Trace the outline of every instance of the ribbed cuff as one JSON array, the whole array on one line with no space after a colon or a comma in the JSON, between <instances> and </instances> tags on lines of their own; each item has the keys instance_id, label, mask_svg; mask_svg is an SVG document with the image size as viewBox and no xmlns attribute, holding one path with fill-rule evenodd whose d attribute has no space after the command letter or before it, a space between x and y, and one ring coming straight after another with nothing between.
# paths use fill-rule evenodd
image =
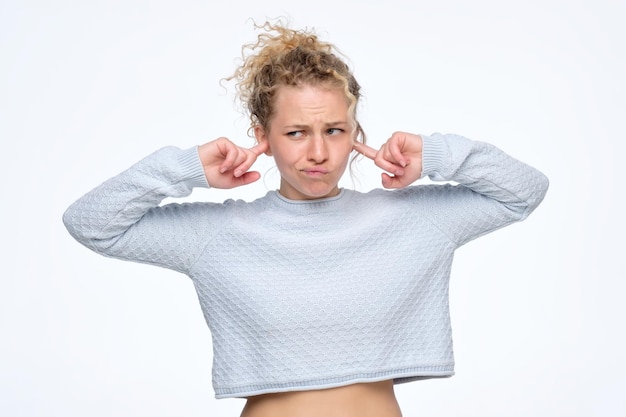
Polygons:
<instances>
[{"instance_id":1,"label":"ribbed cuff","mask_svg":"<svg viewBox=\"0 0 626 417\"><path fill-rule=\"evenodd\" d=\"M433 135L431 136L421 135L423 141L422 156L422 171L421 178L423 178L440 171L444 163L445 149L445 145L441 135Z\"/></svg>"},{"instance_id":2,"label":"ribbed cuff","mask_svg":"<svg viewBox=\"0 0 626 417\"><path fill-rule=\"evenodd\" d=\"M190 187L195 187L210 188L199 157L198 151L198 147L194 145L194 147L183 150L178 157L181 171L183 178L186 178Z\"/></svg>"}]
</instances>

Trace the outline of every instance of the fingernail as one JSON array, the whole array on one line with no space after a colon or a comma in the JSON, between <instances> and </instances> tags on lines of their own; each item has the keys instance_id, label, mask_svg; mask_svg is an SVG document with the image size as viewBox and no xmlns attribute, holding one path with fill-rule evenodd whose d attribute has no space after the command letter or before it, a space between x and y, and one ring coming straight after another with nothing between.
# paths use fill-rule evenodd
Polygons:
<instances>
[{"instance_id":1,"label":"fingernail","mask_svg":"<svg viewBox=\"0 0 626 417\"><path fill-rule=\"evenodd\" d=\"M242 174L243 173L242 170L238 169L234 171L234 176L236 177L240 177Z\"/></svg>"}]
</instances>

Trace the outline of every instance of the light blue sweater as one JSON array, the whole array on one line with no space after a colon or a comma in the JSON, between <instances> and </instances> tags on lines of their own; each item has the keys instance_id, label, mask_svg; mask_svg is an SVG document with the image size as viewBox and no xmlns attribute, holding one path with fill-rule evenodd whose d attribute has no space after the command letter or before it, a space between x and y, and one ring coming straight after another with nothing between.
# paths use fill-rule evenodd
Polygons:
<instances>
[{"instance_id":1,"label":"light blue sweater","mask_svg":"<svg viewBox=\"0 0 626 417\"><path fill-rule=\"evenodd\" d=\"M216 398L242 397L271 392L326 388L360 382L393 379L397 383L428 377L449 376L454 373L453 347L448 304L448 285L454 250L474 238L527 217L545 196L549 182L543 174L486 143L471 141L458 135L424 135L423 176L450 183L417 185L394 191L378 189L365 193L345 189L336 197L311 201L291 201L274 191L252 202L229 200L223 203L201 202L159 205L165 197L187 197L194 187L208 187L196 149L162 148L85 195L68 208L63 219L71 235L90 249L107 256L166 267L191 277L213 340L213 384Z\"/></svg>"}]
</instances>

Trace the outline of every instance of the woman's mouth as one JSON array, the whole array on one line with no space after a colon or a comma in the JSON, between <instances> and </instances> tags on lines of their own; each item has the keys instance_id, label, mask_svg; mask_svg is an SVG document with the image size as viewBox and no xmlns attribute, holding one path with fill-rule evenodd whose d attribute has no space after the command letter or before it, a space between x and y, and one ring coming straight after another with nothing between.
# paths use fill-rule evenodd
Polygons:
<instances>
[{"instance_id":1,"label":"woman's mouth","mask_svg":"<svg viewBox=\"0 0 626 417\"><path fill-rule=\"evenodd\" d=\"M301 170L303 171L305 175L313 177L319 177L328 174L329 170L322 168L308 168L306 169Z\"/></svg>"}]
</instances>

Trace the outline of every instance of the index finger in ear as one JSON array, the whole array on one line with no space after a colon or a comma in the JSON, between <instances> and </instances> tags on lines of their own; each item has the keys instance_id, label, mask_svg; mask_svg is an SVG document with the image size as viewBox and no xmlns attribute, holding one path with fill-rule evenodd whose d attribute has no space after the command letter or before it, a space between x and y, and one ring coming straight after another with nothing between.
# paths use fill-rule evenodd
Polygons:
<instances>
[{"instance_id":1,"label":"index finger in ear","mask_svg":"<svg viewBox=\"0 0 626 417\"><path fill-rule=\"evenodd\" d=\"M367 145L360 142L354 142L353 147L354 150L370 159L374 160L375 159L378 152L379 151Z\"/></svg>"},{"instance_id":2,"label":"index finger in ear","mask_svg":"<svg viewBox=\"0 0 626 417\"><path fill-rule=\"evenodd\" d=\"M258 156L262 154L267 151L269 146L269 142L267 140L263 140L254 146L250 148L250 152L251 151Z\"/></svg>"}]
</instances>

